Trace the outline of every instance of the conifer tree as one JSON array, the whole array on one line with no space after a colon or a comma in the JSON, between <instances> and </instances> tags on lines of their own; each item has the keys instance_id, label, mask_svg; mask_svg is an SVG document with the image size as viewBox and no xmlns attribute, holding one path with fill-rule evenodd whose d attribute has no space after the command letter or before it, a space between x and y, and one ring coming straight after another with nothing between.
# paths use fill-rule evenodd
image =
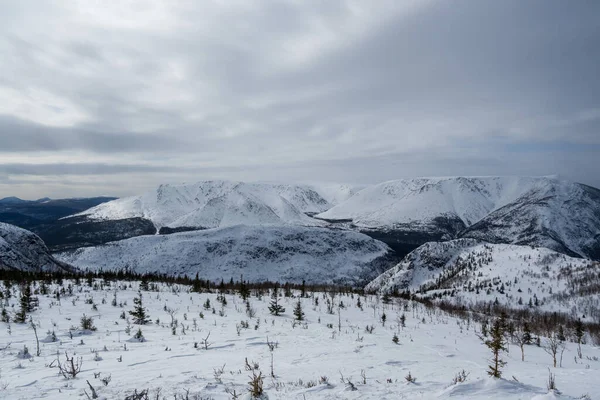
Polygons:
<instances>
[{"instance_id":1,"label":"conifer tree","mask_svg":"<svg viewBox=\"0 0 600 400\"><path fill-rule=\"evenodd\" d=\"M143 325L151 321L143 305L142 298L142 294L140 290L137 297L133 299L134 305L134 310L128 312L133 318L133 324Z\"/></svg>"},{"instance_id":2,"label":"conifer tree","mask_svg":"<svg viewBox=\"0 0 600 400\"><path fill-rule=\"evenodd\" d=\"M290 284L287 281L284 285L284 296L287 297L292 297L292 292Z\"/></svg>"},{"instance_id":3,"label":"conifer tree","mask_svg":"<svg viewBox=\"0 0 600 400\"><path fill-rule=\"evenodd\" d=\"M293 313L294 315L298 321L303 321L305 316L305 314L302 309L301 301L299 298L293 311Z\"/></svg>"},{"instance_id":4,"label":"conifer tree","mask_svg":"<svg viewBox=\"0 0 600 400\"><path fill-rule=\"evenodd\" d=\"M573 335L575 336L578 346L578 354L579 358L582 358L581 348L581 344L583 340L583 338L585 334L583 322L579 318L578 320L574 322L573 329Z\"/></svg>"},{"instance_id":5,"label":"conifer tree","mask_svg":"<svg viewBox=\"0 0 600 400\"><path fill-rule=\"evenodd\" d=\"M532 342L532 337L530 328L528 323L526 321L523 326L523 334L524 344L530 345Z\"/></svg>"},{"instance_id":6,"label":"conifer tree","mask_svg":"<svg viewBox=\"0 0 600 400\"><path fill-rule=\"evenodd\" d=\"M506 364L500 357L501 352L507 350L506 346L506 342L504 334L504 322L500 319L496 319L489 331L490 339L484 340L484 344L492 351L492 359L490 360L492 363L488 368L488 375L489 375L495 378L501 378L502 375L501 370Z\"/></svg>"},{"instance_id":7,"label":"conifer tree","mask_svg":"<svg viewBox=\"0 0 600 400\"><path fill-rule=\"evenodd\" d=\"M241 280L239 292L240 292L240 295L245 302L249 297L250 295L250 291L247 285L244 280Z\"/></svg>"},{"instance_id":8,"label":"conifer tree","mask_svg":"<svg viewBox=\"0 0 600 400\"><path fill-rule=\"evenodd\" d=\"M279 293L278 286L276 285L273 290L271 298L272 298L269 308L270 313L273 315L278 316L284 312L285 312L285 308L279 304Z\"/></svg>"},{"instance_id":9,"label":"conifer tree","mask_svg":"<svg viewBox=\"0 0 600 400\"><path fill-rule=\"evenodd\" d=\"M139 289L144 291L148 291L149 289L148 281L147 280L145 276L144 276L141 281L140 284Z\"/></svg>"},{"instance_id":10,"label":"conifer tree","mask_svg":"<svg viewBox=\"0 0 600 400\"><path fill-rule=\"evenodd\" d=\"M20 305L20 309L15 316L15 322L20 323L25 323L27 320L27 313L32 312L31 305L31 289L29 283L25 283L21 285Z\"/></svg>"},{"instance_id":11,"label":"conifer tree","mask_svg":"<svg viewBox=\"0 0 600 400\"><path fill-rule=\"evenodd\" d=\"M391 300L389 293L385 292L382 298L383 305L384 304L390 304Z\"/></svg>"},{"instance_id":12,"label":"conifer tree","mask_svg":"<svg viewBox=\"0 0 600 400\"><path fill-rule=\"evenodd\" d=\"M557 334L557 338L561 341L563 342L566 341L566 338L563 326L561 325L559 325Z\"/></svg>"},{"instance_id":13,"label":"conifer tree","mask_svg":"<svg viewBox=\"0 0 600 400\"><path fill-rule=\"evenodd\" d=\"M194 280L192 284L192 292L196 292L198 293L202 291L202 288L201 283L199 279L199 274L197 273Z\"/></svg>"}]
</instances>

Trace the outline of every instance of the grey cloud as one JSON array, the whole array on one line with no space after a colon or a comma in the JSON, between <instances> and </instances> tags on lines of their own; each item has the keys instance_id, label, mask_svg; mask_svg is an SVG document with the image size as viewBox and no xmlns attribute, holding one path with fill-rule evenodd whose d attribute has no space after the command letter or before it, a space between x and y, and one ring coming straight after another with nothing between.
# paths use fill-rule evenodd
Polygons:
<instances>
[{"instance_id":1,"label":"grey cloud","mask_svg":"<svg viewBox=\"0 0 600 400\"><path fill-rule=\"evenodd\" d=\"M181 139L171 137L167 134L147 133L132 133L128 132L108 133L93 131L75 127L76 128L50 127L10 117L0 116L0 153L76 150L84 150L101 153L138 153L158 150L162 152L175 151L186 151L186 143Z\"/></svg>"},{"instance_id":2,"label":"grey cloud","mask_svg":"<svg viewBox=\"0 0 600 400\"><path fill-rule=\"evenodd\" d=\"M165 172L182 171L185 169L166 166L144 165L135 164L131 165L121 164L78 163L74 163L66 164L62 163L48 164L14 164L0 164L0 172L9 175L27 175L40 176L63 175L94 175L117 174L140 173L138 172L148 173Z\"/></svg>"}]
</instances>

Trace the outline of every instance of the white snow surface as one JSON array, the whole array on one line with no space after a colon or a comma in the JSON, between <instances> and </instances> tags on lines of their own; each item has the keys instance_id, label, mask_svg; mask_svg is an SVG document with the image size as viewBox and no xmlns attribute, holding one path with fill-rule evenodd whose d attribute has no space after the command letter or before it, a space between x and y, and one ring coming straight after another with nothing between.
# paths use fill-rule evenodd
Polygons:
<instances>
[{"instance_id":1,"label":"white snow surface","mask_svg":"<svg viewBox=\"0 0 600 400\"><path fill-rule=\"evenodd\" d=\"M197 273L204 279L215 281L243 278L252 282L273 281L301 283L303 279L311 283L326 284L335 282L353 284L370 280L389 267L389 263L377 262L391 251L385 244L358 232L312 227L290 226L254 226L238 225L230 227L165 235L142 236L94 247L81 248L72 252L60 253L57 257L80 268L96 270L117 270L127 268L140 273L153 272L175 276L184 274L193 277Z\"/></svg>"},{"instance_id":2,"label":"white snow surface","mask_svg":"<svg viewBox=\"0 0 600 400\"><path fill-rule=\"evenodd\" d=\"M590 322L600 318L600 299L598 295L600 280L600 263L588 260L570 257L545 248L538 247L483 243L473 239L459 239L446 242L432 242L424 244L409 254L398 264L375 279L364 288L368 292L412 291L425 298L440 293L445 300L470 306L482 302L499 302L512 308L530 308L529 299L538 301L537 310L565 312L577 317L584 315ZM595 288L590 292L587 288Z\"/></svg>"},{"instance_id":3,"label":"white snow surface","mask_svg":"<svg viewBox=\"0 0 600 400\"><path fill-rule=\"evenodd\" d=\"M95 388L99 400L122 400L137 390L149 389L149 398L154 399L160 389L160 399L184 398L188 389L190 399L231 400L233 390L243 399L249 399L248 384L250 372L245 369L245 360L257 363L264 378L265 400L331 400L335 399L368 400L422 399L429 400L557 400L600 399L598 377L600 373L600 348L588 342L582 346L583 360L575 361L577 344L568 343L561 368L552 368L551 356L535 345L526 346L524 362L517 346L510 345L510 352L500 354L506 362L502 379L491 379L485 374L491 354L477 336L478 324L453 318L438 310L426 309L418 303L384 305L376 296L361 296L362 309L357 307L357 296L335 295L336 314L326 313L327 293L310 293L308 298L279 298L286 311L278 318L268 313L269 295L248 298L256 316L249 317L240 295L223 294L227 304L221 307L216 293L188 293L189 287L158 284L156 291L143 291L143 304L152 322L146 325L129 325L119 314L132 310L139 283L94 281L94 288L65 279L64 287L73 285L73 294L63 293L59 302L53 295L39 296L39 309L30 314L40 336L40 355L36 356L36 340L29 324L0 324L0 398L9 400L30 399L62 400L87 398L91 393L87 382ZM56 360L65 361L65 353L82 361L81 372L73 379L66 379L58 373ZM80 331L79 322L83 314L92 318L97 331ZM305 321L294 323L292 311L298 299L306 315ZM548 367L555 376L559 393L546 390ZM452 384L453 376L462 370L469 374L465 383ZM18 306L18 291L13 287L14 294L9 300L8 313ZM171 316L166 310L172 310L177 323L174 335L170 326ZM140 327L146 341L140 342L132 338ZM218 310L214 314L202 306L207 301ZM396 320L405 313L406 326L402 329ZM341 382L341 377L354 383L356 390ZM19 356L25 345L32 357ZM409 384L404 378L410 373L417 381ZM337 316L337 305L340 301L346 305ZM380 321L383 311L388 317L384 327ZM365 326L374 326L373 334L365 333ZM278 344L272 353L267 341ZM60 288L52 283L49 288L51 293ZM399 344L391 342L394 334L398 336ZM241 327L241 321L248 321L248 329ZM110 305L114 295L118 306ZM208 349L201 343L208 337ZM100 381L111 377L107 386ZM52 331L58 340L52 342ZM271 378L271 359L274 374Z\"/></svg>"},{"instance_id":4,"label":"white snow surface","mask_svg":"<svg viewBox=\"0 0 600 400\"><path fill-rule=\"evenodd\" d=\"M323 185L323 197L313 187L306 185L296 185L269 183L252 183L225 181L203 181L193 184L171 185L165 184L141 195L119 199L96 206L77 215L85 215L92 219L108 220L139 217L151 220L157 228L168 226L173 228L188 226L210 228L229 226L240 224L276 224L323 225L319 222L310 218L304 213L318 213L329 209L335 202L346 198L353 193L352 185Z\"/></svg>"},{"instance_id":5,"label":"white snow surface","mask_svg":"<svg viewBox=\"0 0 600 400\"><path fill-rule=\"evenodd\" d=\"M59 262L52 256L44 243L38 236L31 232L12 225L0 222L0 270L4 269L30 271L37 271L44 270L53 271L69 269L70 267Z\"/></svg>"},{"instance_id":6,"label":"white snow surface","mask_svg":"<svg viewBox=\"0 0 600 400\"><path fill-rule=\"evenodd\" d=\"M555 184L561 181L555 177L446 177L442 178L420 178L393 180L369 187L359 192L348 200L318 215L320 217L328 219L352 219L356 225L366 227L393 227L400 224L407 224L421 221L428 222L439 216L454 216L462 220L465 225L469 226L483 218L491 212L514 201L525 193L541 185Z\"/></svg>"}]
</instances>

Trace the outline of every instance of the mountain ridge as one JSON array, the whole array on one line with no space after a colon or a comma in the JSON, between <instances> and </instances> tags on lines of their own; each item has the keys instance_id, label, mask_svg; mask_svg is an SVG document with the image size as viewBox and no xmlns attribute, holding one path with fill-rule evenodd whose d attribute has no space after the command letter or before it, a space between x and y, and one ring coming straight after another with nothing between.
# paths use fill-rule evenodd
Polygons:
<instances>
[{"instance_id":1,"label":"mountain ridge","mask_svg":"<svg viewBox=\"0 0 600 400\"><path fill-rule=\"evenodd\" d=\"M200 231L175 233L168 235L147 235L57 254L59 259L85 269L100 270L113 270L126 269L139 273L155 272L194 277L197 273L205 279L216 281L243 278L251 282L274 281L300 283L304 280L308 283L356 285L366 283L388 268L392 260L389 256L392 251L386 245L358 232L317 227L264 225L260 226L237 225Z\"/></svg>"},{"instance_id":2,"label":"mountain ridge","mask_svg":"<svg viewBox=\"0 0 600 400\"><path fill-rule=\"evenodd\" d=\"M68 264L57 260L53 257L41 238L31 232L18 227L0 222L0 269L31 271L50 271L54 272L61 271L72 271L75 269Z\"/></svg>"}]
</instances>

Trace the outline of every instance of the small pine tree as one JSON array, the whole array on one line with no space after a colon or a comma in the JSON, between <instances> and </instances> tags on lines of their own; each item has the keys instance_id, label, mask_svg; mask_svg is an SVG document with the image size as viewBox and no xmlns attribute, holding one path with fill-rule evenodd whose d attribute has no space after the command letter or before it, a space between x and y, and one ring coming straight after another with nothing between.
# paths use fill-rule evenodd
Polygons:
<instances>
[{"instance_id":1,"label":"small pine tree","mask_svg":"<svg viewBox=\"0 0 600 400\"><path fill-rule=\"evenodd\" d=\"M562 342L566 341L566 338L563 326L561 325L559 325L557 335L558 340Z\"/></svg>"},{"instance_id":2,"label":"small pine tree","mask_svg":"<svg viewBox=\"0 0 600 400\"><path fill-rule=\"evenodd\" d=\"M10 321L10 319L7 311L5 310L7 309L3 307L0 316L0 321L7 323L11 322Z\"/></svg>"},{"instance_id":3,"label":"small pine tree","mask_svg":"<svg viewBox=\"0 0 600 400\"><path fill-rule=\"evenodd\" d=\"M523 334L524 344L530 345L531 344L533 339L532 338L531 331L528 323L526 321L523 326Z\"/></svg>"},{"instance_id":4,"label":"small pine tree","mask_svg":"<svg viewBox=\"0 0 600 400\"><path fill-rule=\"evenodd\" d=\"M271 298L272 298L271 302L269 306L269 310L272 315L278 316L283 313L285 312L285 308L279 304L279 299L278 286L275 286L273 290Z\"/></svg>"},{"instance_id":5,"label":"small pine tree","mask_svg":"<svg viewBox=\"0 0 600 400\"><path fill-rule=\"evenodd\" d=\"M573 334L576 339L576 341L578 345L578 354L579 358L582 358L581 347L584 335L585 335L584 326L583 322L579 318L578 320L574 322L573 329Z\"/></svg>"},{"instance_id":6,"label":"small pine tree","mask_svg":"<svg viewBox=\"0 0 600 400\"><path fill-rule=\"evenodd\" d=\"M487 319L485 319L482 321L481 328L481 333L483 337L487 337L488 333L488 323Z\"/></svg>"},{"instance_id":7,"label":"small pine tree","mask_svg":"<svg viewBox=\"0 0 600 400\"><path fill-rule=\"evenodd\" d=\"M484 344L491 350L493 355L491 360L492 364L488 368L488 375L489 375L495 378L501 378L502 375L501 370L506 363L500 357L501 352L507 350L506 345L506 340L504 334L504 322L500 319L496 319L493 324L489 332L491 338L486 340L482 337L484 340Z\"/></svg>"},{"instance_id":8,"label":"small pine tree","mask_svg":"<svg viewBox=\"0 0 600 400\"><path fill-rule=\"evenodd\" d=\"M138 328L138 330L134 335L134 339L139 340L137 341L144 342L145 340L145 339L142 332L141 328Z\"/></svg>"},{"instance_id":9,"label":"small pine tree","mask_svg":"<svg viewBox=\"0 0 600 400\"><path fill-rule=\"evenodd\" d=\"M383 304L390 304L391 300L390 296L387 292L383 294L382 300Z\"/></svg>"},{"instance_id":10,"label":"small pine tree","mask_svg":"<svg viewBox=\"0 0 600 400\"><path fill-rule=\"evenodd\" d=\"M199 274L197 273L193 282L191 291L194 292L198 293L202 292L202 286L199 278Z\"/></svg>"},{"instance_id":11,"label":"small pine tree","mask_svg":"<svg viewBox=\"0 0 600 400\"><path fill-rule=\"evenodd\" d=\"M141 291L148 291L149 289L149 287L147 279L145 277L141 280L140 284L139 289Z\"/></svg>"},{"instance_id":12,"label":"small pine tree","mask_svg":"<svg viewBox=\"0 0 600 400\"><path fill-rule=\"evenodd\" d=\"M137 297L133 299L134 305L134 310L128 312L133 318L133 324L143 325L151 321L144 307L143 308L142 294L140 290Z\"/></svg>"},{"instance_id":13,"label":"small pine tree","mask_svg":"<svg viewBox=\"0 0 600 400\"><path fill-rule=\"evenodd\" d=\"M241 280L239 292L242 299L245 301L249 298L250 294L250 291L245 281Z\"/></svg>"},{"instance_id":14,"label":"small pine tree","mask_svg":"<svg viewBox=\"0 0 600 400\"><path fill-rule=\"evenodd\" d=\"M87 317L84 313L80 321L82 330L96 331L94 330L98 329L94 326L92 317Z\"/></svg>"},{"instance_id":15,"label":"small pine tree","mask_svg":"<svg viewBox=\"0 0 600 400\"><path fill-rule=\"evenodd\" d=\"M27 320L27 313L32 311L31 302L31 286L27 283L21 284L20 306L20 310L15 315L14 319L16 323L25 323Z\"/></svg>"},{"instance_id":16,"label":"small pine tree","mask_svg":"<svg viewBox=\"0 0 600 400\"><path fill-rule=\"evenodd\" d=\"M301 300L299 299L296 304L295 309L294 307L293 313L296 318L296 320L301 321L303 321L305 316L305 314L302 309L302 307Z\"/></svg>"}]
</instances>

